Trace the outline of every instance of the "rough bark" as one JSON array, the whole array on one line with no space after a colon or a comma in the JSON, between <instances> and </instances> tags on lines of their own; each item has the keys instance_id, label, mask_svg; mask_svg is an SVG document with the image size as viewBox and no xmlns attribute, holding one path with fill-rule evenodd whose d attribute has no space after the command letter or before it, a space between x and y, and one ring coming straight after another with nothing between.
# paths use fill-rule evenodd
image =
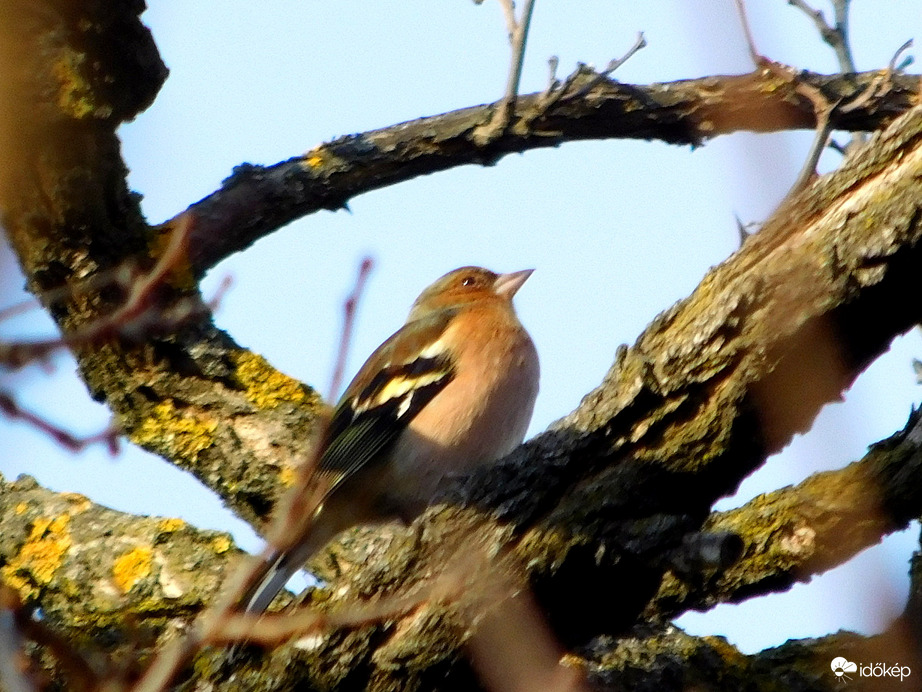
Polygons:
<instances>
[{"instance_id":1,"label":"rough bark","mask_svg":"<svg viewBox=\"0 0 922 692\"><path fill-rule=\"evenodd\" d=\"M623 349L601 385L585 397L578 409L496 466L457 483L414 525L380 548L383 533L358 532L340 545L330 590L313 594L315 606L333 612L356 602L418 588L422 595L415 609L351 629L315 632L310 639L240 662L223 662L218 651L204 651L185 677L225 689L284 689L305 678L316 686L342 689L468 689L475 678L467 658L493 617L514 616L533 599L554 636L586 659L575 663L608 689L633 686L639 676L659 689L677 689L697 679L668 675L680 661L698 680L738 680L742 668L769 684L773 671L758 661L777 661L773 652L747 659L714 640L690 640L670 629L651 629L659 618L688 608L784 587L794 578L846 558L849 552L791 565L773 557L761 560L760 529L730 515L708 517L713 502L809 425L821 406L839 395L889 342L920 320L915 298L922 262L922 110L912 110L893 122L918 93L918 81L878 74L797 78L848 99L874 82L874 96L838 120L839 128L874 129L890 125L836 172L792 197L690 296L656 318L632 347ZM149 268L161 254L168 233L181 222L153 230L144 223L120 158L115 126L147 107L166 75L149 35L136 19L143 2L0 3L0 215L30 285L67 334L111 312L123 297L86 281L128 261ZM340 207L352 195L457 165L493 163L509 152L557 145L570 140L633 136L690 144L737 129L809 127L816 121L794 83L768 71L643 87L598 80L587 72L557 99L534 94L519 101L510 130L484 147L474 142L473 129L489 121L494 106L477 107L335 141L269 169L239 168L222 189L193 207L188 263L172 268L156 299L165 311L180 301L198 300L196 279L219 260L292 219L322 208ZM238 513L259 527L307 448L320 403L314 391L277 371L215 328L205 310L190 317L180 329L84 345L76 349L80 370L93 396L108 404L131 440L200 477ZM164 530L163 520L132 518L47 492L26 480L1 487L3 577L65 632L82 632L95 644L118 652L122 635L103 637L138 613L154 636L171 618L188 618L213 593L224 555L207 532ZM815 544L827 547L829 531L817 530L815 520L848 522L858 538L848 544L851 552L919 512L917 497L893 504L865 482L870 475L885 485L916 472L913 450L884 470L873 460L813 483L821 494L837 483L876 510L850 519L847 507L829 506L827 517L812 517ZM688 568L699 530L739 532L745 556L736 568L746 573L697 574ZM801 659L816 662L828 653L827 643L803 643ZM127 547L124 554L93 545L94 530ZM199 571L194 582L178 586L182 566ZM94 588L119 597L104 609ZM71 294L52 293L65 283L87 286ZM656 670L623 662L643 660Z\"/></svg>"}]
</instances>

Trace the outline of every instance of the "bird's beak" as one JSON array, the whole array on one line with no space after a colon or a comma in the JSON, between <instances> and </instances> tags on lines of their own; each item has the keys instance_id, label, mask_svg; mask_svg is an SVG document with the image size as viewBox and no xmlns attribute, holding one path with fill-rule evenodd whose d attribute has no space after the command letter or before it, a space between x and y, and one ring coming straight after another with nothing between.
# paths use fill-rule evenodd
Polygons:
<instances>
[{"instance_id":1,"label":"bird's beak","mask_svg":"<svg viewBox=\"0 0 922 692\"><path fill-rule=\"evenodd\" d=\"M500 296L511 300L517 292L534 271L534 269L528 269L515 272L500 274L494 282L494 292Z\"/></svg>"}]
</instances>

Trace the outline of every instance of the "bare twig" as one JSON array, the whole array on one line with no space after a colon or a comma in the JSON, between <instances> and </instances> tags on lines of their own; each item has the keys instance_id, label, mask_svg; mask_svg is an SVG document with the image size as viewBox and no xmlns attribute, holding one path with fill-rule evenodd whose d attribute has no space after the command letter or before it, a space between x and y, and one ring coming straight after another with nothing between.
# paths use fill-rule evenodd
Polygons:
<instances>
[{"instance_id":1,"label":"bare twig","mask_svg":"<svg viewBox=\"0 0 922 692\"><path fill-rule=\"evenodd\" d=\"M169 236L165 250L152 269L146 273L138 273L135 267L128 264L90 279L43 293L42 298L49 303L110 286L120 286L128 292L124 303L113 312L90 321L82 327L58 338L30 341L0 342L0 365L17 368L34 361L43 359L61 348L74 348L121 338L138 341L152 334L172 331L207 312L215 310L231 284L229 276L224 278L211 300L204 304L196 297L180 299L167 308L157 302L157 292L173 271L183 271L188 239L192 224L191 217L177 217L175 228ZM35 303L30 300L4 309L0 314L0 321L29 310Z\"/></svg>"},{"instance_id":2,"label":"bare twig","mask_svg":"<svg viewBox=\"0 0 922 692\"><path fill-rule=\"evenodd\" d=\"M513 0L498 0L500 6L503 13L510 45L513 43L517 26L517 22L515 17L514 4Z\"/></svg>"},{"instance_id":3,"label":"bare twig","mask_svg":"<svg viewBox=\"0 0 922 692\"><path fill-rule=\"evenodd\" d=\"M235 614L227 619L220 630L213 633L210 644L226 644L244 642L256 643L266 646L273 646L293 638L314 632L327 631L337 628L358 626L397 617L434 598L437 593L438 579L430 582L408 592L342 606L331 612L325 612L310 608L299 608L280 614L269 613L260 616L249 614Z\"/></svg>"},{"instance_id":4,"label":"bare twig","mask_svg":"<svg viewBox=\"0 0 922 692\"><path fill-rule=\"evenodd\" d=\"M850 0L833 0L835 27L828 24L822 11L815 9L804 0L788 0L788 4L795 7L805 13L813 22L824 41L834 49L842 72L847 73L857 72L848 38L848 13Z\"/></svg>"},{"instance_id":5,"label":"bare twig","mask_svg":"<svg viewBox=\"0 0 922 692\"><path fill-rule=\"evenodd\" d=\"M574 92L570 90L578 82L580 77L586 73L583 64L578 65L577 69L564 80L563 84L558 86L558 82L553 76L557 67L557 59L551 64L552 74L551 82L548 87L540 96L538 115L532 118L544 116L555 104L574 101L585 96L597 86L608 79L612 73L622 65L636 53L647 45L643 32L639 32L633 45L621 58L612 59L603 71L592 76L589 81Z\"/></svg>"},{"instance_id":6,"label":"bare twig","mask_svg":"<svg viewBox=\"0 0 922 692\"><path fill-rule=\"evenodd\" d=\"M88 446L99 443L105 443L111 455L116 456L119 451L119 437L121 432L115 425L111 424L98 433L83 437L79 437L49 421L36 413L23 409L9 392L0 390L0 412L10 418L21 420L50 437L57 443L74 452L79 452Z\"/></svg>"},{"instance_id":7,"label":"bare twig","mask_svg":"<svg viewBox=\"0 0 922 692\"><path fill-rule=\"evenodd\" d=\"M5 585L0 585L0 614L10 617L14 635L23 637L44 647L59 661L67 677L68 688L76 691L100 689L101 681L85 658L64 638L32 617L31 611L23 607L15 590ZM5 690L8 681L5 677L2 681Z\"/></svg>"},{"instance_id":8,"label":"bare twig","mask_svg":"<svg viewBox=\"0 0 922 692\"><path fill-rule=\"evenodd\" d=\"M32 297L19 303L0 309L0 322L10 319L18 315L26 313L41 307L38 301Z\"/></svg>"},{"instance_id":9,"label":"bare twig","mask_svg":"<svg viewBox=\"0 0 922 692\"><path fill-rule=\"evenodd\" d=\"M850 0L833 0L834 16L834 27L828 24L822 12L813 8L804 0L788 0L789 4L801 10L812 20L824 41L833 48L842 73L850 74L856 72L856 68L848 36L848 13ZM850 147L866 141L866 134L859 132L852 133ZM828 145L826 141L820 143L820 133L818 132L813 145L824 147ZM868 99L872 98L873 89L865 91Z\"/></svg>"},{"instance_id":10,"label":"bare twig","mask_svg":"<svg viewBox=\"0 0 922 692\"><path fill-rule=\"evenodd\" d=\"M547 86L545 90L542 94L542 98L545 98L555 91L559 85L559 82L556 77L556 73L559 65L559 57L555 55L548 58L549 77Z\"/></svg>"},{"instance_id":11,"label":"bare twig","mask_svg":"<svg viewBox=\"0 0 922 692\"><path fill-rule=\"evenodd\" d=\"M757 68L762 66L766 59L760 54L756 48L754 39L748 18L744 0L735 0L736 5L744 35L750 56L754 64Z\"/></svg>"},{"instance_id":12,"label":"bare twig","mask_svg":"<svg viewBox=\"0 0 922 692\"><path fill-rule=\"evenodd\" d=\"M18 627L13 609L19 606L15 593L10 587L2 586L3 593L0 597L3 602L0 606L0 681L8 692L34 692L37 688L33 681L29 677L23 667L25 660L22 635Z\"/></svg>"},{"instance_id":13,"label":"bare twig","mask_svg":"<svg viewBox=\"0 0 922 692\"><path fill-rule=\"evenodd\" d=\"M230 640L224 633L227 628L237 628L238 609L247 601L247 596L266 576L280 557L302 543L309 534L316 509L322 501L326 488L314 472L325 448L328 420L320 415L318 423L320 430L307 458L299 466L293 487L279 500L266 533L266 545L260 555L246 559L228 578L223 592L214 605L199 616L185 634L158 652L135 687L133 692L159 692L166 689L185 664L208 642Z\"/></svg>"},{"instance_id":14,"label":"bare twig","mask_svg":"<svg viewBox=\"0 0 922 692\"><path fill-rule=\"evenodd\" d=\"M333 402L337 400L343 379L348 356L349 348L351 344L357 306L362 295L369 275L374 266L373 258L366 256L361 261L355 283L352 291L344 303L343 312L343 323L336 361L329 388L328 401Z\"/></svg>"},{"instance_id":15,"label":"bare twig","mask_svg":"<svg viewBox=\"0 0 922 692\"><path fill-rule=\"evenodd\" d=\"M565 96L561 101L566 102L584 97L597 86L608 79L611 75L636 53L648 45L643 32L638 32L634 43L628 51L620 58L616 58L611 60L602 71L597 73L588 83L584 85L576 92Z\"/></svg>"},{"instance_id":16,"label":"bare twig","mask_svg":"<svg viewBox=\"0 0 922 692\"><path fill-rule=\"evenodd\" d=\"M512 38L512 61L506 89L504 106L506 121L508 122L515 107L524 60L526 46L535 0L525 0L521 15Z\"/></svg>"},{"instance_id":17,"label":"bare twig","mask_svg":"<svg viewBox=\"0 0 922 692\"><path fill-rule=\"evenodd\" d=\"M904 60L898 63L900 56L906 51L914 45L914 39L910 38L901 45L894 54L888 65L888 69L891 74L900 72L913 63L913 58L911 55L906 57Z\"/></svg>"},{"instance_id":18,"label":"bare twig","mask_svg":"<svg viewBox=\"0 0 922 692\"><path fill-rule=\"evenodd\" d=\"M816 171L819 160L829 140L833 127L831 116L834 106L828 105L817 111L818 126L815 131L814 138L807 156L802 167L790 189L789 194L795 193L804 187L816 175Z\"/></svg>"},{"instance_id":19,"label":"bare twig","mask_svg":"<svg viewBox=\"0 0 922 692\"><path fill-rule=\"evenodd\" d=\"M513 3L509 0L500 0L510 34L512 57L504 97L488 123L474 130L473 137L478 146L485 146L505 132L512 120L517 100L525 51L535 0L526 0L518 20L515 19Z\"/></svg>"}]
</instances>

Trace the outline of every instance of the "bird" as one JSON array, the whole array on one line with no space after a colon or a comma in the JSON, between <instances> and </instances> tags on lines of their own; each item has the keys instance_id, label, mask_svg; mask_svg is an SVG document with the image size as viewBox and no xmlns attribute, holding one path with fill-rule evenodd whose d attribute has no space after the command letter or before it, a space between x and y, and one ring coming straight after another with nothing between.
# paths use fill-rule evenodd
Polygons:
<instances>
[{"instance_id":1,"label":"bird","mask_svg":"<svg viewBox=\"0 0 922 692\"><path fill-rule=\"evenodd\" d=\"M443 477L461 474L504 457L522 442L531 419L539 385L539 361L534 343L516 315L512 300L534 269L499 274L480 267L466 266L450 271L423 290L411 307L406 323L371 354L344 392L333 413L327 433L327 442L315 472L325 491L305 540L279 557L244 601L246 614L262 613L297 570L335 535L352 526L401 520L407 524L427 507Z\"/></svg>"}]
</instances>

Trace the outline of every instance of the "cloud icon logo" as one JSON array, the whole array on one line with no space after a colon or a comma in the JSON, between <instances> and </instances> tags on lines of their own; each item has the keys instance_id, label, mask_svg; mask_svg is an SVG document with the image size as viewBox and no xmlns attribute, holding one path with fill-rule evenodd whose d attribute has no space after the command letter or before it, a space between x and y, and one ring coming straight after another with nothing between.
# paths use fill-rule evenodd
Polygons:
<instances>
[{"instance_id":1,"label":"cloud icon logo","mask_svg":"<svg viewBox=\"0 0 922 692\"><path fill-rule=\"evenodd\" d=\"M857 664L849 661L843 657L836 657L831 662L830 667L836 676L841 679L850 679L846 673L852 673L857 672L858 668Z\"/></svg>"}]
</instances>

